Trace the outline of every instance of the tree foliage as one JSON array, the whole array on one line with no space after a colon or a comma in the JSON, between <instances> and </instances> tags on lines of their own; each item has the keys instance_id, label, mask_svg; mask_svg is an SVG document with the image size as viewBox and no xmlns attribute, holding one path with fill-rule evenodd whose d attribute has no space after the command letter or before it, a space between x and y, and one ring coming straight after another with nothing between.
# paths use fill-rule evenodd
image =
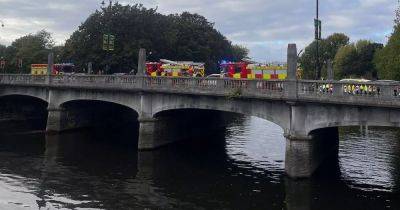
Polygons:
<instances>
[{"instance_id":1,"label":"tree foliage","mask_svg":"<svg viewBox=\"0 0 400 210\"><path fill-rule=\"evenodd\" d=\"M145 48L148 53L148 60L155 61L161 58L173 60L189 60L197 62L205 62L208 69L216 69L218 62L222 59L229 59L236 60L247 56L248 50L242 47L234 46L219 32L214 28L214 24L210 22L202 16L185 12L181 14L165 15L159 13L153 8L148 9L139 4L123 6L117 2L109 7L97 11L90 16L72 35L66 42L62 55L63 60L75 63L79 67L84 68L88 62L93 62L95 71L100 69L104 69L108 64L112 67L109 73L118 72L127 72L137 67L137 55L140 48ZM103 34L113 34L116 38L114 51L107 52L102 49L102 40Z\"/></svg>"},{"instance_id":2,"label":"tree foliage","mask_svg":"<svg viewBox=\"0 0 400 210\"><path fill-rule=\"evenodd\" d=\"M316 57L317 51L317 42L313 41L311 44L306 47L302 55L299 60L300 66L303 70L303 78L308 79L315 79L315 72L317 61L322 69L322 75L325 76L326 74L326 64L328 60L333 60L339 48L348 44L349 44L349 37L344 34L340 33L335 33L320 41L319 40L318 47L319 58L318 61Z\"/></svg>"},{"instance_id":3,"label":"tree foliage","mask_svg":"<svg viewBox=\"0 0 400 210\"><path fill-rule=\"evenodd\" d=\"M361 77L371 79L377 79L377 71L373 62L375 52L379 49L383 48L382 44L375 43L365 40L360 40L356 43L343 46L339 49L335 57L334 62L334 67L335 77L338 79L349 77Z\"/></svg>"},{"instance_id":4,"label":"tree foliage","mask_svg":"<svg viewBox=\"0 0 400 210\"><path fill-rule=\"evenodd\" d=\"M47 58L51 48L54 46L54 42L51 36L52 35L43 29L35 34L30 34L19 38L13 41L11 45L7 47L1 46L0 51L1 56L6 62L6 72L13 73L19 72L22 73L30 73L30 65L34 63L47 63ZM22 68L19 70L18 63L19 60L22 60Z\"/></svg>"},{"instance_id":5,"label":"tree foliage","mask_svg":"<svg viewBox=\"0 0 400 210\"><path fill-rule=\"evenodd\" d=\"M378 75L380 79L400 80L400 4L396 10L394 30L390 37L386 46L381 50L377 51L375 55L374 62L378 70Z\"/></svg>"},{"instance_id":6,"label":"tree foliage","mask_svg":"<svg viewBox=\"0 0 400 210\"><path fill-rule=\"evenodd\" d=\"M394 31L389 39L389 40L386 46L382 49L377 52L374 59L374 62L378 70L378 75L379 79L383 79L400 80L400 25L396 25Z\"/></svg>"},{"instance_id":7,"label":"tree foliage","mask_svg":"<svg viewBox=\"0 0 400 210\"><path fill-rule=\"evenodd\" d=\"M397 10L395 12L395 23L396 25L400 25L400 2L399 0L399 5Z\"/></svg>"}]
</instances>

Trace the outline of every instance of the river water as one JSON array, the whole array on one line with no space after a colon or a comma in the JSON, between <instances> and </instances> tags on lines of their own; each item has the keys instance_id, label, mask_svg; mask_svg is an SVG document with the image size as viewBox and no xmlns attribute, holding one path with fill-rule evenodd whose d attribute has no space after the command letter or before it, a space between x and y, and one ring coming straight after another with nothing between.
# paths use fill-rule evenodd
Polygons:
<instances>
[{"instance_id":1,"label":"river water","mask_svg":"<svg viewBox=\"0 0 400 210\"><path fill-rule=\"evenodd\" d=\"M130 134L131 127L121 129L117 132L106 132L107 129L83 130L50 136L35 131L2 129L0 133L0 209L201 209L270 209L274 210L311 209L400 209L400 132L395 129L371 128L367 131L356 128L348 128L340 129L340 148L339 159L326 164L312 179L295 181L284 177L285 142L282 129L267 121L252 117L239 117L223 130L198 139L194 138L151 152L138 152Z\"/></svg>"}]
</instances>

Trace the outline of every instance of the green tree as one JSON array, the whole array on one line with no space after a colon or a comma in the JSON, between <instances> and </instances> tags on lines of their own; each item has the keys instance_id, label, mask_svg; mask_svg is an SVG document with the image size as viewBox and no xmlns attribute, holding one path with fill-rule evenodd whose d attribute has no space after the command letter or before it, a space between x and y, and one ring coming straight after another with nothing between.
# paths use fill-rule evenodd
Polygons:
<instances>
[{"instance_id":1,"label":"green tree","mask_svg":"<svg viewBox=\"0 0 400 210\"><path fill-rule=\"evenodd\" d=\"M30 65L36 63L47 63L48 54L53 46L54 46L54 42L51 36L52 35L43 29L35 34L30 34L17 39L12 42L11 46L7 47L5 54L5 58L7 62L6 68L7 72L14 73L18 72L18 63L21 58L22 61L22 66L21 73L30 73Z\"/></svg>"},{"instance_id":2,"label":"green tree","mask_svg":"<svg viewBox=\"0 0 400 210\"><path fill-rule=\"evenodd\" d=\"M118 72L127 72L137 67L137 55L140 48L145 48L148 53L148 60L155 61L162 58L174 60L189 60L197 62L205 62L208 70L212 70L207 73L217 72L218 61L229 56L236 57L240 59L246 56L248 51L234 46L218 31L214 29L214 25L201 15L185 12L181 14L165 15L159 13L153 8L148 9L139 4L123 6L117 2L111 6L100 10L93 13L71 36L66 42L62 57L65 62L74 62L79 68L84 68L88 62L93 62L95 71L100 69L104 69L106 65L112 66L109 73ZM113 34L116 38L114 51L107 52L102 49L102 40L103 34Z\"/></svg>"},{"instance_id":3,"label":"green tree","mask_svg":"<svg viewBox=\"0 0 400 210\"><path fill-rule=\"evenodd\" d=\"M379 79L400 80L400 4L396 10L394 30L390 37L386 46L382 49L377 51L374 59L374 63L378 71L378 75Z\"/></svg>"},{"instance_id":4,"label":"green tree","mask_svg":"<svg viewBox=\"0 0 400 210\"><path fill-rule=\"evenodd\" d=\"M335 79L340 79L344 77L350 76L354 74L353 66L352 65L357 59L357 52L356 48L354 44L348 44L350 45L343 46L339 49L335 57L334 62L334 67Z\"/></svg>"},{"instance_id":5,"label":"green tree","mask_svg":"<svg viewBox=\"0 0 400 210\"><path fill-rule=\"evenodd\" d=\"M348 44L349 44L349 38L345 34L339 33L335 33L322 40L318 44L319 59L319 64L322 70L322 76L324 77L327 75L326 70L326 64L328 60L333 60L339 48ZM303 70L303 78L308 79L315 79L316 71L315 73L317 60L316 58L317 44L315 40L311 44L306 47L302 55L299 60L300 66Z\"/></svg>"},{"instance_id":6,"label":"green tree","mask_svg":"<svg viewBox=\"0 0 400 210\"><path fill-rule=\"evenodd\" d=\"M378 75L379 79L383 79L400 80L400 25L396 25L394 30L386 46L382 49L377 51L375 55L374 62L378 70Z\"/></svg>"},{"instance_id":7,"label":"green tree","mask_svg":"<svg viewBox=\"0 0 400 210\"><path fill-rule=\"evenodd\" d=\"M239 61L244 58L248 58L249 50L245 47L241 45L233 45L232 48L232 52L230 53L231 55L230 60L235 61Z\"/></svg>"},{"instance_id":8,"label":"green tree","mask_svg":"<svg viewBox=\"0 0 400 210\"><path fill-rule=\"evenodd\" d=\"M54 46L52 49L53 54L54 52L54 63L63 63L64 61L62 57L62 56L64 53L64 46L62 45L57 45L59 46Z\"/></svg>"},{"instance_id":9,"label":"green tree","mask_svg":"<svg viewBox=\"0 0 400 210\"><path fill-rule=\"evenodd\" d=\"M373 43L367 40L359 40L357 43L344 46L339 49L335 57L334 62L334 70L336 79L340 79L346 77L360 77L372 79L377 79L377 71L373 62L375 52L383 47L383 44Z\"/></svg>"},{"instance_id":10,"label":"green tree","mask_svg":"<svg viewBox=\"0 0 400 210\"><path fill-rule=\"evenodd\" d=\"M395 12L395 23L396 25L400 25L400 2L399 0L399 5L397 10Z\"/></svg>"},{"instance_id":11,"label":"green tree","mask_svg":"<svg viewBox=\"0 0 400 210\"><path fill-rule=\"evenodd\" d=\"M344 46L348 44L349 44L349 37L342 33L335 33L329 36L324 40L323 39L326 53L326 58L332 60L333 60L336 55L336 54L340 47Z\"/></svg>"}]
</instances>

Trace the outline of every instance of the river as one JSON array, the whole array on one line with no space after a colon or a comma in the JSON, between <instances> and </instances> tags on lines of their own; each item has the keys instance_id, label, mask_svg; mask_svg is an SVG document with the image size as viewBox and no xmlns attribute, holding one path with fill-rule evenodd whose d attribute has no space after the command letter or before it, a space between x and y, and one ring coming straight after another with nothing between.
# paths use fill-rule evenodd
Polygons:
<instances>
[{"instance_id":1,"label":"river","mask_svg":"<svg viewBox=\"0 0 400 210\"><path fill-rule=\"evenodd\" d=\"M285 143L282 129L276 125L256 117L239 117L223 130L198 139L195 138L177 143L153 152L138 152L130 132L135 126L130 125L115 132L105 131L108 129L83 130L48 136L34 129L16 130L4 128L0 130L0 209L191 209L270 209L274 210L353 209L400 209L400 130L384 128L371 128L367 131L359 128L340 128L340 146L339 159L330 161L310 180L293 180L286 178L284 173Z\"/></svg>"}]
</instances>

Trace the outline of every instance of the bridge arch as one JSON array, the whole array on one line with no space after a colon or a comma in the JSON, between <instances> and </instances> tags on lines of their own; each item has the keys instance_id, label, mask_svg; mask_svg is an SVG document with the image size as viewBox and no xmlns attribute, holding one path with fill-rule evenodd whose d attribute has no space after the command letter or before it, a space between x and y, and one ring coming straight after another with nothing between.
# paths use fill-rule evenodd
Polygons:
<instances>
[{"instance_id":1,"label":"bridge arch","mask_svg":"<svg viewBox=\"0 0 400 210\"><path fill-rule=\"evenodd\" d=\"M66 124L70 126L74 129L82 127L117 127L126 123L137 122L139 116L138 112L130 107L116 103L106 101L96 100L72 100L64 103L60 105L60 108L64 114L64 120L67 120Z\"/></svg>"},{"instance_id":2,"label":"bridge arch","mask_svg":"<svg viewBox=\"0 0 400 210\"><path fill-rule=\"evenodd\" d=\"M264 101L251 99L247 99L250 101L236 100L227 100L224 98L219 98L201 97L197 100L190 96L177 96L180 98L173 98L166 96L161 96L153 102L153 110L152 108L153 117L157 117L160 113L177 110L193 110L216 111L240 114L247 116L252 116L267 120L281 127L287 133L290 123L290 105L283 101Z\"/></svg>"},{"instance_id":3,"label":"bridge arch","mask_svg":"<svg viewBox=\"0 0 400 210\"><path fill-rule=\"evenodd\" d=\"M139 94L131 94L122 92L117 94L110 92L103 92L86 90L84 91L59 90L56 91L52 90L50 96L51 100L50 105L52 107L57 108L61 107L66 104L73 102L82 101L90 102L90 101L98 103L109 103L122 106L122 107L126 107L131 109L138 113L140 109L140 105L141 97Z\"/></svg>"},{"instance_id":4,"label":"bridge arch","mask_svg":"<svg viewBox=\"0 0 400 210\"><path fill-rule=\"evenodd\" d=\"M362 107L338 106L332 106L326 105L324 106L318 106L307 108L308 109L313 109L314 114L307 114L307 124L305 130L307 134L311 134L312 132L317 130L326 128L343 127L361 126L380 127L395 127L400 128L400 110L396 109L388 108Z\"/></svg>"},{"instance_id":5,"label":"bridge arch","mask_svg":"<svg viewBox=\"0 0 400 210\"><path fill-rule=\"evenodd\" d=\"M132 106L115 102L104 100L99 100L81 99L76 99L72 100L66 101L58 105L58 107L63 108L67 108L69 105L74 104L80 104L84 103L89 104L104 104L110 106L118 107L125 110L129 110L133 112L134 112L137 116L139 112L136 110L136 106L134 109Z\"/></svg>"},{"instance_id":6,"label":"bridge arch","mask_svg":"<svg viewBox=\"0 0 400 210\"><path fill-rule=\"evenodd\" d=\"M48 101L44 98L31 95L27 94L8 94L6 95L0 95L0 100L14 99L28 99L44 104L48 105Z\"/></svg>"},{"instance_id":7,"label":"bridge arch","mask_svg":"<svg viewBox=\"0 0 400 210\"><path fill-rule=\"evenodd\" d=\"M47 109L48 105L47 101L37 97L26 95L12 94L0 96L0 121L1 129L4 129L8 131L16 129L29 130L44 130L46 126L46 122L48 114ZM18 125L18 128L17 128L12 125Z\"/></svg>"},{"instance_id":8,"label":"bridge arch","mask_svg":"<svg viewBox=\"0 0 400 210\"><path fill-rule=\"evenodd\" d=\"M49 102L48 99L49 91L44 88L40 88L32 87L28 88L20 87L9 87L5 86L7 87L2 87L2 89L0 92L0 99L1 97L14 96L22 96L34 98L39 99L47 103Z\"/></svg>"}]
</instances>

